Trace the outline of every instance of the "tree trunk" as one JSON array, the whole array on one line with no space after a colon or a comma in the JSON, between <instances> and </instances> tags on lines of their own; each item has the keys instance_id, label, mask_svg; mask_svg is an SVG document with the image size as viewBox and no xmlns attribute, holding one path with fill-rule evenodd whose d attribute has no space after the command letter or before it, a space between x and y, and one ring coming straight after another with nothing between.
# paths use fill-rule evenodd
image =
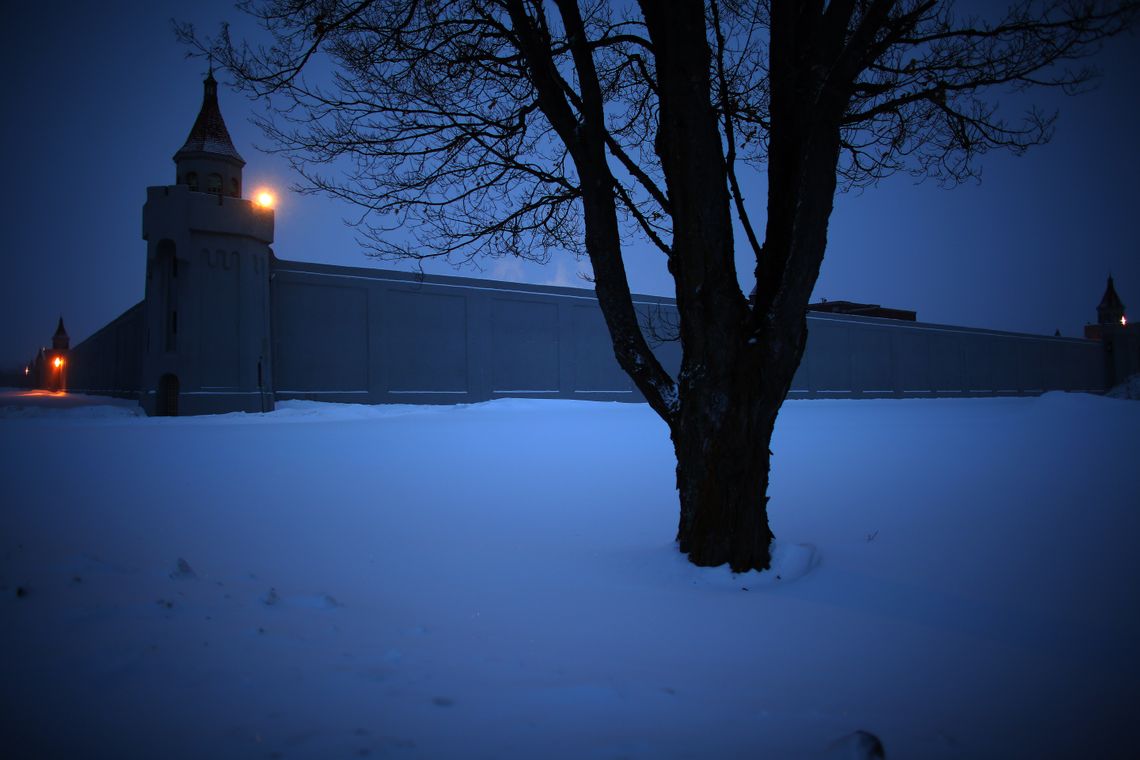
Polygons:
<instances>
[{"instance_id":1,"label":"tree trunk","mask_svg":"<svg viewBox=\"0 0 1140 760\"><path fill-rule=\"evenodd\" d=\"M807 337L806 317L772 325L780 334L766 333L739 345L713 345L699 358L687 353L681 389L680 412L670 428L677 461L677 481L681 510L677 539L680 549L697 566L717 566L727 563L734 572L769 569L772 534L768 523L767 508L772 436L775 423L805 349ZM718 369L714 372L701 371L702 366Z\"/></svg>"},{"instance_id":2,"label":"tree trunk","mask_svg":"<svg viewBox=\"0 0 1140 760\"><path fill-rule=\"evenodd\" d=\"M767 510L771 436L780 402L738 389L717 399L691 398L682 404L682 414L671 432L677 459L677 481L681 511L677 537L680 549L698 566L717 566L728 563L733 572L768 569L770 565L770 545L773 535L768 525ZM715 409L721 410L718 415L709 412Z\"/></svg>"},{"instance_id":3,"label":"tree trunk","mask_svg":"<svg viewBox=\"0 0 1140 760\"><path fill-rule=\"evenodd\" d=\"M784 324L776 320L757 326L737 280L726 168L717 114L710 101L710 50L707 44L704 3L692 0L665 3L642 1L642 7L654 48L660 109L655 148L661 162L669 197L673 236L670 270L675 280L683 357L678 383L679 410L669 421L677 462L677 480L681 511L677 538L681 549L698 566L728 565L736 572L769 568L771 538L766 509L771 437L776 416L796 366L787 359L788 335L767 335L770 327ZM773 355L780 359L779 366L771 366Z\"/></svg>"}]
</instances>

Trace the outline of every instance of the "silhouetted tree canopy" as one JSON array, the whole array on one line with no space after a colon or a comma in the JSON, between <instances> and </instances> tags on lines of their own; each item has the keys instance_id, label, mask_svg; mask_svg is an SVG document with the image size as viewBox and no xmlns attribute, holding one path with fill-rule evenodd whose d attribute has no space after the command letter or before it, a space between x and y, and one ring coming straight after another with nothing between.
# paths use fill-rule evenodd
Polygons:
<instances>
[{"instance_id":1,"label":"silhouetted tree canopy","mask_svg":"<svg viewBox=\"0 0 1140 760\"><path fill-rule=\"evenodd\" d=\"M1055 114L1003 108L1003 97L1033 87L1080 91L1095 73L1082 63L1105 39L1130 27L1136 2L1025 0L985 18L960 11L949 0L691 0L619 2L596 0L263 0L241 3L271 35L264 45L231 39L228 29L207 40L180 26L180 36L229 70L241 90L270 98L275 111L260 124L300 174L306 190L334 195L360 207L362 228L378 256L461 260L502 254L545 262L556 249L588 255L618 361L670 428L678 458L681 548L698 564L730 563L735 570L768 567L767 485L770 434L807 340L805 310L825 253L828 222L837 188L869 185L896 171L909 171L950 185L976 175L979 158L994 148L1019 152L1049 139ZM683 360L679 377L670 377L650 351L632 304L622 254L631 236L640 236L661 252L676 283ZM756 291L746 298L735 267L734 214L754 256ZM762 172L769 188L763 228L753 223L756 199L744 199L738 174L745 169ZM413 236L389 236L395 226Z\"/></svg>"}]
</instances>

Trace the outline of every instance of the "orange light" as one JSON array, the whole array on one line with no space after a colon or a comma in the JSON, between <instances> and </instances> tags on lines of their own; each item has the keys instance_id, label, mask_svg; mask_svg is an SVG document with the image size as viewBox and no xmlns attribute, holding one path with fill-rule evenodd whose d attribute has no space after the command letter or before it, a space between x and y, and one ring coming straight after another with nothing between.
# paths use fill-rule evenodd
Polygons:
<instances>
[{"instance_id":1,"label":"orange light","mask_svg":"<svg viewBox=\"0 0 1140 760\"><path fill-rule=\"evenodd\" d=\"M63 358L56 356L53 362L53 365L57 370L61 368L63 364Z\"/></svg>"},{"instance_id":2,"label":"orange light","mask_svg":"<svg viewBox=\"0 0 1140 760\"><path fill-rule=\"evenodd\" d=\"M276 199L274 194L265 188L256 192L254 200L257 205L265 209L272 209L275 205Z\"/></svg>"}]
</instances>

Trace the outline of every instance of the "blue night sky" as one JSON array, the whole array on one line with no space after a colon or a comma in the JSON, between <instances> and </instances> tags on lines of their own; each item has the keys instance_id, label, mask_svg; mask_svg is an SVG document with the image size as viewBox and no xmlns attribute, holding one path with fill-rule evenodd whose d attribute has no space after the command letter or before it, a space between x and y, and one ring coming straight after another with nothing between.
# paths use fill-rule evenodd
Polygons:
<instances>
[{"instance_id":1,"label":"blue night sky","mask_svg":"<svg viewBox=\"0 0 1140 760\"><path fill-rule=\"evenodd\" d=\"M0 39L6 94L2 127L9 183L3 198L4 276L0 282L0 369L20 366L49 340L61 313L75 344L142 298L146 246L140 236L145 187L174 182L173 153L181 146L198 110L206 65L175 42L170 19L191 21L210 32L222 21L232 21L235 37L257 32L228 1L79 3L64 14L59 6L23 3L8 8ZM839 196L830 226L829 249L814 297L860 301L916 310L921 321L1074 336L1092 319L1109 271L1125 304L1140 305L1140 265L1133 227L1140 205L1140 145L1135 138L1140 120L1140 40L1134 35L1113 41L1095 61L1105 74L1097 91L1070 99L1045 92L1035 102L1062 109L1054 140L1021 158L992 153L984 162L983 182L947 190L900 175L862 193ZM245 189L272 186L279 194L275 251L280 258L359 266L372 265L342 220L354 211L332 200L287 193L292 178L284 160L258 151L264 139L246 120L256 105L222 87L220 103L234 142L246 160ZM585 285L575 274L586 266L567 256L542 267L511 261L485 261L482 271L463 270L458 274L564 285ZM671 283L658 252L633 250L626 261L634 291L671 296ZM747 193L755 216L761 221L765 202L761 177ZM740 240L740 270L750 277L744 240ZM457 273L439 265L429 272Z\"/></svg>"}]
</instances>

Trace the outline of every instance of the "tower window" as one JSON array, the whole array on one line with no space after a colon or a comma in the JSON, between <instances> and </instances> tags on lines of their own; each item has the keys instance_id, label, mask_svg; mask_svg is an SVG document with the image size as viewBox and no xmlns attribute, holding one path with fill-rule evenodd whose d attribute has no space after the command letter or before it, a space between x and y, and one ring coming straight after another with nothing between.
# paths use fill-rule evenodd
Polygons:
<instances>
[{"instance_id":1,"label":"tower window","mask_svg":"<svg viewBox=\"0 0 1140 760\"><path fill-rule=\"evenodd\" d=\"M191 191L198 191L198 176L196 172L188 172L185 177L185 182Z\"/></svg>"},{"instance_id":2,"label":"tower window","mask_svg":"<svg viewBox=\"0 0 1140 760\"><path fill-rule=\"evenodd\" d=\"M241 197L239 180L235 177L231 179L231 196L237 198Z\"/></svg>"},{"instance_id":3,"label":"tower window","mask_svg":"<svg viewBox=\"0 0 1140 760\"><path fill-rule=\"evenodd\" d=\"M220 174L216 173L212 173L208 175L207 182L206 192L214 194L220 194L222 191L222 178Z\"/></svg>"}]
</instances>

